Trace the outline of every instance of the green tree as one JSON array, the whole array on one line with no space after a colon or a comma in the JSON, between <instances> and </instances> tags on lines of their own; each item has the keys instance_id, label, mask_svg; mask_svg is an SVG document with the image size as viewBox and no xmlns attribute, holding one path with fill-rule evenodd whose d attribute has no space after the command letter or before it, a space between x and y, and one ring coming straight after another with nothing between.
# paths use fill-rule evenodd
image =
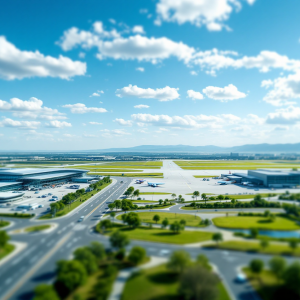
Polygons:
<instances>
[{"instance_id":1,"label":"green tree","mask_svg":"<svg viewBox=\"0 0 300 300\"><path fill-rule=\"evenodd\" d=\"M249 267L250 269L253 274L259 275L262 271L264 266L264 262L262 260L258 259L254 259L250 262Z\"/></svg>"},{"instance_id":2,"label":"green tree","mask_svg":"<svg viewBox=\"0 0 300 300\"><path fill-rule=\"evenodd\" d=\"M201 198L205 201L205 205L206 205L207 197L206 193L202 193L201 196Z\"/></svg>"},{"instance_id":3,"label":"green tree","mask_svg":"<svg viewBox=\"0 0 300 300\"><path fill-rule=\"evenodd\" d=\"M93 273L98 269L96 257L88 247L83 247L75 250L73 254L75 259L82 263L82 264L85 268L87 272L87 274L91 275Z\"/></svg>"},{"instance_id":4,"label":"green tree","mask_svg":"<svg viewBox=\"0 0 300 300\"><path fill-rule=\"evenodd\" d=\"M165 228L169 225L169 222L167 218L165 218L162 222L162 227Z\"/></svg>"},{"instance_id":5,"label":"green tree","mask_svg":"<svg viewBox=\"0 0 300 300\"><path fill-rule=\"evenodd\" d=\"M106 252L104 247L101 243L94 241L95 242L91 242L91 243L88 247L92 253L96 258L99 261L97 262L102 261L106 258Z\"/></svg>"},{"instance_id":6,"label":"green tree","mask_svg":"<svg viewBox=\"0 0 300 300\"><path fill-rule=\"evenodd\" d=\"M274 257L269 261L269 265L270 269L275 275L278 279L282 278L283 275L285 270L286 270L286 261L283 257L277 256L275 257Z\"/></svg>"},{"instance_id":7,"label":"green tree","mask_svg":"<svg viewBox=\"0 0 300 300\"><path fill-rule=\"evenodd\" d=\"M182 220L180 220L179 224L184 228L186 226L186 222L183 218Z\"/></svg>"},{"instance_id":8,"label":"green tree","mask_svg":"<svg viewBox=\"0 0 300 300\"><path fill-rule=\"evenodd\" d=\"M222 195L218 195L217 198L219 200L224 200L224 196Z\"/></svg>"},{"instance_id":9,"label":"green tree","mask_svg":"<svg viewBox=\"0 0 300 300\"><path fill-rule=\"evenodd\" d=\"M116 206L115 207L115 203L110 203L109 205L108 203L108 208L112 211Z\"/></svg>"},{"instance_id":10,"label":"green tree","mask_svg":"<svg viewBox=\"0 0 300 300\"><path fill-rule=\"evenodd\" d=\"M52 285L43 284L39 284L34 290L34 295L33 300L60 300L59 296L58 295Z\"/></svg>"},{"instance_id":11,"label":"green tree","mask_svg":"<svg viewBox=\"0 0 300 300\"><path fill-rule=\"evenodd\" d=\"M162 205L163 201L162 199L159 199L158 203L159 201L159 205Z\"/></svg>"},{"instance_id":12,"label":"green tree","mask_svg":"<svg viewBox=\"0 0 300 300\"><path fill-rule=\"evenodd\" d=\"M175 199L176 195L175 193L172 193L171 197L174 199Z\"/></svg>"},{"instance_id":13,"label":"green tree","mask_svg":"<svg viewBox=\"0 0 300 300\"><path fill-rule=\"evenodd\" d=\"M293 252L294 251L295 251L298 246L298 240L294 238L289 241L289 245Z\"/></svg>"},{"instance_id":14,"label":"green tree","mask_svg":"<svg viewBox=\"0 0 300 300\"><path fill-rule=\"evenodd\" d=\"M263 239L260 241L260 245L263 250L269 246L269 241L267 239Z\"/></svg>"},{"instance_id":15,"label":"green tree","mask_svg":"<svg viewBox=\"0 0 300 300\"><path fill-rule=\"evenodd\" d=\"M146 250L143 248L139 246L136 246L131 249L131 250L128 257L128 261L132 263L133 265L137 265L144 261L144 260L146 257Z\"/></svg>"},{"instance_id":16,"label":"green tree","mask_svg":"<svg viewBox=\"0 0 300 300\"><path fill-rule=\"evenodd\" d=\"M199 191L195 191L194 190L193 195L196 199L197 202L197 196L198 198L200 194Z\"/></svg>"},{"instance_id":17,"label":"green tree","mask_svg":"<svg viewBox=\"0 0 300 300\"><path fill-rule=\"evenodd\" d=\"M122 215L122 219L127 225L132 227L135 228L139 226L140 226L141 222L141 221L138 214L133 212L129 212L131 213L124 214Z\"/></svg>"},{"instance_id":18,"label":"green tree","mask_svg":"<svg viewBox=\"0 0 300 300\"><path fill-rule=\"evenodd\" d=\"M115 212L111 212L110 214L110 218L114 221L114 219L116 215L116 213Z\"/></svg>"},{"instance_id":19,"label":"green tree","mask_svg":"<svg viewBox=\"0 0 300 300\"><path fill-rule=\"evenodd\" d=\"M192 266L185 269L180 277L179 282L179 293L180 299L193 300L215 300L219 298L219 295L217 286L220 280L218 279L217 275L213 273L205 268L200 266Z\"/></svg>"},{"instance_id":20,"label":"green tree","mask_svg":"<svg viewBox=\"0 0 300 300\"><path fill-rule=\"evenodd\" d=\"M137 189L133 192L133 196L137 198L138 196L139 198L140 193L139 189Z\"/></svg>"},{"instance_id":21,"label":"green tree","mask_svg":"<svg viewBox=\"0 0 300 300\"><path fill-rule=\"evenodd\" d=\"M203 254L199 254L196 259L196 263L200 265L206 269L208 270L212 270L212 268L207 257L208 256L206 256Z\"/></svg>"},{"instance_id":22,"label":"green tree","mask_svg":"<svg viewBox=\"0 0 300 300\"><path fill-rule=\"evenodd\" d=\"M87 277L87 273L85 267L79 261L75 260L66 261L62 260L57 262L57 271L56 269L57 277L55 284L56 290L62 298L65 298L69 293L73 291L78 287L86 282Z\"/></svg>"},{"instance_id":23,"label":"green tree","mask_svg":"<svg viewBox=\"0 0 300 300\"><path fill-rule=\"evenodd\" d=\"M259 234L259 230L256 228L251 228L250 231L250 235L253 239L257 238L258 234Z\"/></svg>"},{"instance_id":24,"label":"green tree","mask_svg":"<svg viewBox=\"0 0 300 300\"><path fill-rule=\"evenodd\" d=\"M10 238L6 231L0 231L0 248L2 248L6 245Z\"/></svg>"},{"instance_id":25,"label":"green tree","mask_svg":"<svg viewBox=\"0 0 300 300\"><path fill-rule=\"evenodd\" d=\"M118 249L125 248L129 243L129 239L127 235L119 231L115 231L110 237L110 241L112 248L116 248Z\"/></svg>"},{"instance_id":26,"label":"green tree","mask_svg":"<svg viewBox=\"0 0 300 300\"><path fill-rule=\"evenodd\" d=\"M170 257L168 264L167 262L167 267L174 272L178 273L182 273L184 269L185 268L191 264L191 259L189 253L183 250L176 250L178 251L174 251Z\"/></svg>"},{"instance_id":27,"label":"green tree","mask_svg":"<svg viewBox=\"0 0 300 300\"><path fill-rule=\"evenodd\" d=\"M112 223L109 219L105 219L103 220L98 223L96 229L99 230L97 231L102 233L106 230L112 227Z\"/></svg>"},{"instance_id":28,"label":"green tree","mask_svg":"<svg viewBox=\"0 0 300 300\"><path fill-rule=\"evenodd\" d=\"M286 270L283 275L283 279L285 283L285 287L290 290L297 294L299 297L300 293L300 283L299 285L300 279L300 264L297 260L297 262L292 263Z\"/></svg>"},{"instance_id":29,"label":"green tree","mask_svg":"<svg viewBox=\"0 0 300 300\"><path fill-rule=\"evenodd\" d=\"M185 229L181 227L183 226L177 221L176 221L170 225L170 230L177 234L182 230Z\"/></svg>"},{"instance_id":30,"label":"green tree","mask_svg":"<svg viewBox=\"0 0 300 300\"><path fill-rule=\"evenodd\" d=\"M218 232L214 233L212 236L212 240L216 242L218 246L219 242L221 242L223 240L223 236L222 233Z\"/></svg>"},{"instance_id":31,"label":"green tree","mask_svg":"<svg viewBox=\"0 0 300 300\"><path fill-rule=\"evenodd\" d=\"M121 201L120 200L116 200L114 201L115 207L116 209L120 209L121 207Z\"/></svg>"},{"instance_id":32,"label":"green tree","mask_svg":"<svg viewBox=\"0 0 300 300\"><path fill-rule=\"evenodd\" d=\"M160 220L160 216L157 214L153 216L153 221L157 222L156 223L156 225L159 220Z\"/></svg>"}]
</instances>

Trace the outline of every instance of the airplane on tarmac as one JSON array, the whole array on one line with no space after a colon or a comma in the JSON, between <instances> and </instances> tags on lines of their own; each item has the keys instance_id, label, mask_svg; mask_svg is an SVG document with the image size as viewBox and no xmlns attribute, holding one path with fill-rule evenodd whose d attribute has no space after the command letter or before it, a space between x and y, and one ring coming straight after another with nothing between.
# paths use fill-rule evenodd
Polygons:
<instances>
[{"instance_id":1,"label":"airplane on tarmac","mask_svg":"<svg viewBox=\"0 0 300 300\"><path fill-rule=\"evenodd\" d=\"M158 185L163 185L166 183L152 183L148 182L148 186L155 187L160 186Z\"/></svg>"},{"instance_id":2,"label":"airplane on tarmac","mask_svg":"<svg viewBox=\"0 0 300 300\"><path fill-rule=\"evenodd\" d=\"M137 184L141 184L145 182L147 180L142 179L138 179L134 182Z\"/></svg>"},{"instance_id":3,"label":"airplane on tarmac","mask_svg":"<svg viewBox=\"0 0 300 300\"><path fill-rule=\"evenodd\" d=\"M217 182L221 185L227 185L232 184L232 181L219 181Z\"/></svg>"}]
</instances>

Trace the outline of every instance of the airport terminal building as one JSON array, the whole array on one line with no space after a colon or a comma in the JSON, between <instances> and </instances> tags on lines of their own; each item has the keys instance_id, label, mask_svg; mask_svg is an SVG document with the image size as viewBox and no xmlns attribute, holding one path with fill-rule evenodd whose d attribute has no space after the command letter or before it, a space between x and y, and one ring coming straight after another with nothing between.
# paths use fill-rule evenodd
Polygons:
<instances>
[{"instance_id":1,"label":"airport terminal building","mask_svg":"<svg viewBox=\"0 0 300 300\"><path fill-rule=\"evenodd\" d=\"M281 188L287 187L288 188L298 186L300 185L300 171L290 171L268 170L248 170L248 174L244 173L222 174L221 177L223 178L227 178L228 180L235 181L235 183L248 183L256 185L260 185L268 187Z\"/></svg>"},{"instance_id":2,"label":"airport terminal building","mask_svg":"<svg viewBox=\"0 0 300 300\"><path fill-rule=\"evenodd\" d=\"M13 190L26 189L33 186L38 187L53 185L64 182L75 181L84 182L88 182L95 179L99 179L98 176L88 176L86 175L89 170L75 169L53 168L40 169L36 168L15 168L13 169L0 169L0 192L12 191Z\"/></svg>"}]
</instances>

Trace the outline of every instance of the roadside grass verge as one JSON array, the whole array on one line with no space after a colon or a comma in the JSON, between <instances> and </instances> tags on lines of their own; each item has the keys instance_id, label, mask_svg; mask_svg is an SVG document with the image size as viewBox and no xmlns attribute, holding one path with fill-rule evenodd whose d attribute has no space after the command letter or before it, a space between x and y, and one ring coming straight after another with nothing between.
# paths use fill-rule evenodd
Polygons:
<instances>
[{"instance_id":1,"label":"roadside grass verge","mask_svg":"<svg viewBox=\"0 0 300 300\"><path fill-rule=\"evenodd\" d=\"M214 244L202 246L205 248L215 248L229 250L239 251L253 253L258 253L274 255L278 255L295 256L299 257L300 255L300 248L296 248L295 250L292 250L286 242L286 244L282 243L270 243L267 247L263 248L261 246L259 242L255 241L252 242L248 241L227 241L219 243L219 245Z\"/></svg>"},{"instance_id":2,"label":"roadside grass verge","mask_svg":"<svg viewBox=\"0 0 300 300\"><path fill-rule=\"evenodd\" d=\"M123 292L122 296L122 300L151 300L155 299L166 300L178 300L181 298L178 296L179 282L179 276L170 271L166 266L166 263L146 270L143 270L133 275L126 283ZM231 300L225 288L221 281L217 287L219 291L219 296L216 300Z\"/></svg>"},{"instance_id":3,"label":"roadside grass verge","mask_svg":"<svg viewBox=\"0 0 300 300\"><path fill-rule=\"evenodd\" d=\"M82 204L96 194L96 191L92 191L87 193L86 193L83 195L79 197L79 198L69 205L67 205L61 210L57 212L55 217L59 217L67 214ZM51 212L40 217L39 219L51 219L52 217L52 216ZM102 190L111 184L112 183L106 183L101 186L101 190Z\"/></svg>"},{"instance_id":4,"label":"roadside grass verge","mask_svg":"<svg viewBox=\"0 0 300 300\"><path fill-rule=\"evenodd\" d=\"M30 214L16 213L15 213L0 213L0 217L4 217L17 218L31 218L35 215L34 214Z\"/></svg>"},{"instance_id":5,"label":"roadside grass verge","mask_svg":"<svg viewBox=\"0 0 300 300\"><path fill-rule=\"evenodd\" d=\"M36 232L45 230L50 228L52 226L48 224L44 224L46 225L39 225L25 228L25 230L23 231L28 232Z\"/></svg>"},{"instance_id":6,"label":"roadside grass verge","mask_svg":"<svg viewBox=\"0 0 300 300\"><path fill-rule=\"evenodd\" d=\"M186 222L186 226L200 227L204 227L206 226L200 225L201 219L200 217L192 215L186 214L169 213L161 212L139 212L138 215L143 223L160 224L161 224L164 219L167 218L170 224L176 221L185 220ZM157 223L153 220L154 215L159 215L160 219ZM116 217L118 220L122 220L120 215Z\"/></svg>"},{"instance_id":7,"label":"roadside grass verge","mask_svg":"<svg viewBox=\"0 0 300 300\"><path fill-rule=\"evenodd\" d=\"M231 216L229 217L218 217L213 219L213 223L218 227L224 228L239 229L245 229L256 228L264 230L296 230L300 229L300 227L297 223L286 218L280 217L277 216L273 222L268 217L242 216Z\"/></svg>"},{"instance_id":8,"label":"roadside grass verge","mask_svg":"<svg viewBox=\"0 0 300 300\"><path fill-rule=\"evenodd\" d=\"M7 226L11 223L10 222L2 220L0 220L0 228Z\"/></svg>"},{"instance_id":9,"label":"roadside grass verge","mask_svg":"<svg viewBox=\"0 0 300 300\"><path fill-rule=\"evenodd\" d=\"M106 232L110 235L116 230L119 230L127 235L130 239L147 241L154 242L164 243L177 244L181 245L206 241L212 239L212 233L208 232L194 231L183 231L177 234L169 230L165 229L155 228L151 228L143 226L134 229L124 225L114 223L112 229Z\"/></svg>"},{"instance_id":10,"label":"roadside grass verge","mask_svg":"<svg viewBox=\"0 0 300 300\"><path fill-rule=\"evenodd\" d=\"M151 203L158 203L158 201L146 200L130 200L134 203L146 203L144 204Z\"/></svg>"},{"instance_id":11,"label":"roadside grass verge","mask_svg":"<svg viewBox=\"0 0 300 300\"><path fill-rule=\"evenodd\" d=\"M12 252L15 248L15 246L11 244L7 243L5 246L0 248L0 260Z\"/></svg>"},{"instance_id":12,"label":"roadside grass verge","mask_svg":"<svg viewBox=\"0 0 300 300\"><path fill-rule=\"evenodd\" d=\"M122 172L118 173L112 173L96 172L93 171L88 173L90 175L97 174L105 176L113 176L130 177L148 177L159 178L163 178L163 173L141 173L143 172L135 173L124 173L124 176ZM115 170L113 171L115 172Z\"/></svg>"},{"instance_id":13,"label":"roadside grass verge","mask_svg":"<svg viewBox=\"0 0 300 300\"><path fill-rule=\"evenodd\" d=\"M193 177L198 178L206 178L219 177L219 175L193 175Z\"/></svg>"},{"instance_id":14,"label":"roadside grass verge","mask_svg":"<svg viewBox=\"0 0 300 300\"><path fill-rule=\"evenodd\" d=\"M122 169L130 171L136 171L133 169L140 169L138 170L147 169L160 169L160 167L156 166L148 166L136 165L132 166L120 165L110 165L103 164L99 165L92 165L78 166L78 169L113 169L111 170L117 169ZM71 167L67 167L65 168L69 168ZM114 170L116 171L118 170Z\"/></svg>"}]
</instances>

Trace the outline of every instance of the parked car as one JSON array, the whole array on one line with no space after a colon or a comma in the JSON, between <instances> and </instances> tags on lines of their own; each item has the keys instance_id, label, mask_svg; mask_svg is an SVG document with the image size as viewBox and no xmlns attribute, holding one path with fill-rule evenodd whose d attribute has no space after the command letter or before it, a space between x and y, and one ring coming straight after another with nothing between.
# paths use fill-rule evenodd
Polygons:
<instances>
[{"instance_id":1,"label":"parked car","mask_svg":"<svg viewBox=\"0 0 300 300\"><path fill-rule=\"evenodd\" d=\"M37 207L39 208L43 208L44 206L45 205L41 204Z\"/></svg>"},{"instance_id":2,"label":"parked car","mask_svg":"<svg viewBox=\"0 0 300 300\"><path fill-rule=\"evenodd\" d=\"M35 194L39 194L39 191L36 191Z\"/></svg>"}]
</instances>

